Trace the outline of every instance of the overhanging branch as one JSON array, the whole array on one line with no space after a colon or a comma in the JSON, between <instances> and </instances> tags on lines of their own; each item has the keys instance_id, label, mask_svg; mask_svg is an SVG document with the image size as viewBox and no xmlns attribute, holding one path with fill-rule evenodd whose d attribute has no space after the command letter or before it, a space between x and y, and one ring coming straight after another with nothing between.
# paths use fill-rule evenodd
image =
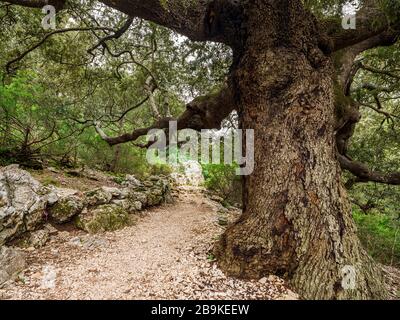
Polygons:
<instances>
[{"instance_id":1,"label":"overhanging branch","mask_svg":"<svg viewBox=\"0 0 400 320\"><path fill-rule=\"evenodd\" d=\"M113 39L118 39L128 30L132 23L134 18L132 17L128 17L128 18L121 28L119 29L114 33L106 36L100 39L98 43L96 44L91 48L87 51L90 53L99 47L99 46L104 45L105 42L110 40Z\"/></svg>"},{"instance_id":2,"label":"overhanging branch","mask_svg":"<svg viewBox=\"0 0 400 320\"><path fill-rule=\"evenodd\" d=\"M341 19L330 20L323 22L323 27L326 31L330 41L331 52L337 51L363 43L360 52L378 46L390 45L394 43L399 39L400 33L400 20L390 21L382 9L378 7L376 1L367 2L356 14L356 29L349 29L347 30L343 28ZM400 11L396 14L400 15ZM391 14L396 15L395 12Z\"/></svg>"},{"instance_id":3,"label":"overhanging branch","mask_svg":"<svg viewBox=\"0 0 400 320\"><path fill-rule=\"evenodd\" d=\"M400 185L400 172L394 173L388 173L388 174L370 170L367 165L357 161L354 161L343 155L339 155L339 161L341 165L342 169L346 170L350 172L357 177L357 182L374 182L392 185Z\"/></svg>"},{"instance_id":4,"label":"overhanging branch","mask_svg":"<svg viewBox=\"0 0 400 320\"><path fill-rule=\"evenodd\" d=\"M135 129L130 133L115 137L109 137L101 127L100 123L95 123L95 128L100 137L111 146L133 141L135 141L141 137L146 135L150 130L157 129L169 129L169 121L177 121L177 130L192 129L199 131L203 129L217 129L221 128L221 123L236 107L234 96L230 87L224 86L218 93L209 95L204 97L200 97L195 99L186 106L186 110L178 119L168 117L160 119L152 125L146 128Z\"/></svg>"},{"instance_id":5,"label":"overhanging branch","mask_svg":"<svg viewBox=\"0 0 400 320\"><path fill-rule=\"evenodd\" d=\"M104 4L131 16L154 22L159 25L169 28L185 36L194 41L210 41L219 42L231 45L238 40L238 26L236 22L239 16L242 12L242 1L220 0L170 0L166 1L156 0L99 0Z\"/></svg>"}]
</instances>

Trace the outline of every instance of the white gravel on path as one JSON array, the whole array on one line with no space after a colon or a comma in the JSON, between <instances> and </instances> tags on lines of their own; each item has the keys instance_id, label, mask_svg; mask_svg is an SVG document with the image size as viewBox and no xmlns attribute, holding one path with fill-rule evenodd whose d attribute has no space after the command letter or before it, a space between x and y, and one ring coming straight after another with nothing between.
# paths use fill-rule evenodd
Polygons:
<instances>
[{"instance_id":1,"label":"white gravel on path","mask_svg":"<svg viewBox=\"0 0 400 320\"><path fill-rule=\"evenodd\" d=\"M0 289L0 299L159 299L294 299L298 297L285 287L282 280L273 276L257 281L247 281L226 277L209 258L209 253L217 237L224 231L218 224L218 206L195 190L185 190L175 204L149 210L141 217L136 225L117 231L94 236L90 236L78 231L60 232L44 248L28 251L28 268L18 280ZM229 218L233 219L237 214L231 213Z\"/></svg>"}]
</instances>

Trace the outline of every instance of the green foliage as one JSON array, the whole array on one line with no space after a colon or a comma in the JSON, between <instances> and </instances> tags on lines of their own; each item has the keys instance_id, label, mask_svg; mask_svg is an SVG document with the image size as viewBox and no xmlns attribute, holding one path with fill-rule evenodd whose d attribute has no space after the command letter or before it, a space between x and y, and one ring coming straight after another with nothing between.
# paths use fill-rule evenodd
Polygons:
<instances>
[{"instance_id":1,"label":"green foliage","mask_svg":"<svg viewBox=\"0 0 400 320\"><path fill-rule=\"evenodd\" d=\"M394 219L387 215L383 214L365 214L356 209L353 214L355 220L358 228L358 232L360 239L364 246L368 251L370 255L382 263L388 265L399 267L400 265L400 222L398 218Z\"/></svg>"},{"instance_id":2,"label":"green foliage","mask_svg":"<svg viewBox=\"0 0 400 320\"><path fill-rule=\"evenodd\" d=\"M360 110L362 118L355 130L348 153L351 157L368 165L371 170L383 173L400 172L400 150L399 127L400 111L398 101L400 89L398 66L400 59L399 44L393 46L377 48L366 52L359 58L363 65L373 70L379 70L383 72L374 72L362 69L358 73L353 86L353 98L360 103ZM358 225L360 237L364 245L372 255L383 263L399 266L400 262L400 248L397 234L399 225L399 210L400 196L399 187L373 183L357 183L349 191L353 202L364 208L365 212L361 213L359 206L355 210L354 216ZM377 88L372 90L365 88L364 84L372 84ZM350 175L346 175L346 180L353 179Z\"/></svg>"},{"instance_id":3,"label":"green foliage","mask_svg":"<svg viewBox=\"0 0 400 320\"><path fill-rule=\"evenodd\" d=\"M107 135L116 136L153 124L155 120L148 101L138 105L147 95L145 83L152 76L158 87L154 94L154 99L162 116L170 115L175 117L181 113L186 102L216 86L225 78L231 59L230 50L222 45L207 43L193 43L169 30L148 22L134 20L129 30L117 40L107 41L107 50L101 46L89 53L88 49L111 31L71 31L52 35L38 47L10 66L10 73L6 73L5 65L42 40L49 32L42 29L40 22L42 15L40 11L17 6L6 7L0 6L0 34L2 41L0 60L0 79L0 147L3 155L0 159L1 163L20 162L24 159L33 158L55 165L77 166L85 165L112 172L139 174L145 176L155 173L168 173L169 169L164 166L151 166L147 164L144 150L131 145L123 145L110 148L97 134L91 124L95 120L100 122ZM127 19L124 15L92 1L83 2L73 1L69 4L75 10L63 10L57 14L57 28L86 28L93 23L93 16L103 27L116 29L122 26Z\"/></svg>"},{"instance_id":4,"label":"green foliage","mask_svg":"<svg viewBox=\"0 0 400 320\"><path fill-rule=\"evenodd\" d=\"M220 196L227 202L231 204L241 203L241 177L236 174L236 170L238 169L238 165L211 164L202 164L203 173L205 180L205 186L210 190L216 193Z\"/></svg>"},{"instance_id":5,"label":"green foliage","mask_svg":"<svg viewBox=\"0 0 400 320\"><path fill-rule=\"evenodd\" d=\"M305 6L311 10L315 15L326 17L326 16L335 17L341 16L344 5L353 5L357 4L357 0L303 0Z\"/></svg>"},{"instance_id":6,"label":"green foliage","mask_svg":"<svg viewBox=\"0 0 400 320\"><path fill-rule=\"evenodd\" d=\"M20 72L7 84L0 84L0 134L2 138L0 141L0 149L13 153L32 154L38 151L42 147L55 135L61 135L63 131L67 131L65 124L59 123L61 110L57 105L57 98L47 96L45 89L41 84L36 81L36 74L32 71L25 70Z\"/></svg>"},{"instance_id":7,"label":"green foliage","mask_svg":"<svg viewBox=\"0 0 400 320\"><path fill-rule=\"evenodd\" d=\"M387 17L389 22L393 24L398 24L400 20L400 17L398 13L400 12L400 2L397 0L380 0L380 4L386 14Z\"/></svg>"}]
</instances>

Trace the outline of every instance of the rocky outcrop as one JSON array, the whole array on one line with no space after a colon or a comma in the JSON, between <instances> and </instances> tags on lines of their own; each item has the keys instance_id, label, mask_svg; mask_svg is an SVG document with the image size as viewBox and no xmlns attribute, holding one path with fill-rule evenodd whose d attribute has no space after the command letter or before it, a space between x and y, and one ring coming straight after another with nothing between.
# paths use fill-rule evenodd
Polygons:
<instances>
[{"instance_id":1,"label":"rocky outcrop","mask_svg":"<svg viewBox=\"0 0 400 320\"><path fill-rule=\"evenodd\" d=\"M86 204L89 206L96 206L106 204L110 202L113 197L113 194L108 190L104 188L99 188L92 191L86 192L85 194Z\"/></svg>"},{"instance_id":2,"label":"rocky outcrop","mask_svg":"<svg viewBox=\"0 0 400 320\"><path fill-rule=\"evenodd\" d=\"M49 240L50 232L45 228L43 229L32 232L29 239L28 238L28 242L32 247L37 248L43 247L47 242Z\"/></svg>"},{"instance_id":3,"label":"rocky outcrop","mask_svg":"<svg viewBox=\"0 0 400 320\"><path fill-rule=\"evenodd\" d=\"M135 222L135 218L129 214L134 214L148 207L155 206L171 200L170 191L170 186L168 178L164 176L153 176L146 180L141 182L129 174L126 179L122 184L123 188L114 188L104 187L92 191L85 194L87 207L75 220L76 226L90 233L95 233L107 231L113 231Z\"/></svg>"},{"instance_id":4,"label":"rocky outcrop","mask_svg":"<svg viewBox=\"0 0 400 320\"><path fill-rule=\"evenodd\" d=\"M50 194L51 202L49 202L47 210L49 218L56 223L61 224L71 221L73 217L81 213L85 206L85 200L81 193L75 190L70 189L58 188L54 188L53 192Z\"/></svg>"},{"instance_id":5,"label":"rocky outcrop","mask_svg":"<svg viewBox=\"0 0 400 320\"><path fill-rule=\"evenodd\" d=\"M33 231L43 220L45 210L47 203L47 198L48 190L37 181L27 172L21 169L16 165L12 165L0 169L0 246L7 241L16 237L27 231Z\"/></svg>"},{"instance_id":6,"label":"rocky outcrop","mask_svg":"<svg viewBox=\"0 0 400 320\"><path fill-rule=\"evenodd\" d=\"M154 206L159 205L164 201L170 201L170 191L171 193L170 186L169 182L165 177L162 179L157 178L159 177L153 176L146 181L145 181L147 188L146 192L147 198L147 206Z\"/></svg>"},{"instance_id":7,"label":"rocky outcrop","mask_svg":"<svg viewBox=\"0 0 400 320\"><path fill-rule=\"evenodd\" d=\"M122 185L126 187L130 187L134 188L141 187L143 186L142 182L137 179L132 175L126 175L126 177L124 181L123 180Z\"/></svg>"},{"instance_id":8,"label":"rocky outcrop","mask_svg":"<svg viewBox=\"0 0 400 320\"><path fill-rule=\"evenodd\" d=\"M0 288L6 282L11 279L15 277L19 273L24 270L26 266L26 262L24 254L20 250L4 246L0 246Z\"/></svg>"},{"instance_id":9,"label":"rocky outcrop","mask_svg":"<svg viewBox=\"0 0 400 320\"><path fill-rule=\"evenodd\" d=\"M101 187L84 193L71 189L51 187L44 187L27 172L16 166L9 166L0 169L0 246L28 231L32 233L28 239L32 246L39 247L45 244L48 237L45 232L34 232L47 221L57 224L63 224L74 220L78 227L90 233L115 230L125 226L133 220L129 216L151 206L155 206L171 200L170 182L166 176L153 176L143 182L128 174L125 180L121 183L121 187Z\"/></svg>"},{"instance_id":10,"label":"rocky outcrop","mask_svg":"<svg viewBox=\"0 0 400 320\"><path fill-rule=\"evenodd\" d=\"M76 219L76 225L87 232L93 234L101 232L110 231L114 231L122 228L128 225L133 222L128 213L123 207L112 204L108 204L99 206L92 210L86 212L80 215Z\"/></svg>"}]
</instances>

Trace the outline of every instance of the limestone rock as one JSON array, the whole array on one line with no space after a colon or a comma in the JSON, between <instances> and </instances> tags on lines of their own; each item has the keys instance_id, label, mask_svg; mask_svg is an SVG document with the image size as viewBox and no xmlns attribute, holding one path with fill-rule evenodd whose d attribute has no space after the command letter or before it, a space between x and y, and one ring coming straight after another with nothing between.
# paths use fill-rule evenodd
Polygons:
<instances>
[{"instance_id":1,"label":"limestone rock","mask_svg":"<svg viewBox=\"0 0 400 320\"><path fill-rule=\"evenodd\" d=\"M153 187L153 182L151 181L144 181L143 184L145 187L149 188Z\"/></svg>"},{"instance_id":2,"label":"limestone rock","mask_svg":"<svg viewBox=\"0 0 400 320\"><path fill-rule=\"evenodd\" d=\"M49 215L55 223L61 224L69 221L75 216L82 212L85 205L83 197L75 190L69 189L57 188L55 192L56 192L58 199L56 203L48 207L48 211Z\"/></svg>"},{"instance_id":3,"label":"limestone rock","mask_svg":"<svg viewBox=\"0 0 400 320\"><path fill-rule=\"evenodd\" d=\"M166 177L160 176L156 181L153 177L152 181L149 180L144 183L151 182L152 186L148 189L146 193L147 197L147 206L154 206L159 205L167 200L171 197L170 194L171 193L170 186L168 179Z\"/></svg>"},{"instance_id":4,"label":"limestone rock","mask_svg":"<svg viewBox=\"0 0 400 320\"><path fill-rule=\"evenodd\" d=\"M110 202L113 197L113 194L106 189L104 188L99 188L94 190L86 192L85 195L86 199L86 203L90 206L96 206L100 205L107 204Z\"/></svg>"},{"instance_id":5,"label":"limestone rock","mask_svg":"<svg viewBox=\"0 0 400 320\"><path fill-rule=\"evenodd\" d=\"M142 192L139 192L133 191L129 193L129 197L130 201L135 202L137 202L136 201L141 203L143 208L147 206L147 194Z\"/></svg>"},{"instance_id":6,"label":"limestone rock","mask_svg":"<svg viewBox=\"0 0 400 320\"><path fill-rule=\"evenodd\" d=\"M0 169L0 246L6 242L20 235L24 232L33 230L43 221L47 200L45 196L47 192L45 188L26 171L22 170L16 165L11 165Z\"/></svg>"},{"instance_id":7,"label":"limestone rock","mask_svg":"<svg viewBox=\"0 0 400 320\"><path fill-rule=\"evenodd\" d=\"M92 233L97 233L107 231L114 231L122 228L130 224L130 219L128 214L126 210L121 207L114 204L109 204L107 205L102 205L79 216L75 220L77 227L82 229L87 232Z\"/></svg>"},{"instance_id":8,"label":"limestone rock","mask_svg":"<svg viewBox=\"0 0 400 320\"><path fill-rule=\"evenodd\" d=\"M135 211L139 211L142 210L143 206L141 202L139 201L131 201L131 210Z\"/></svg>"},{"instance_id":9,"label":"limestone rock","mask_svg":"<svg viewBox=\"0 0 400 320\"><path fill-rule=\"evenodd\" d=\"M38 248L42 247L46 244L49 239L49 235L50 235L49 231L46 229L41 229L43 230L38 230L31 233L29 240L30 245L36 248Z\"/></svg>"},{"instance_id":10,"label":"limestone rock","mask_svg":"<svg viewBox=\"0 0 400 320\"><path fill-rule=\"evenodd\" d=\"M134 187L132 188L138 187L142 187L142 183L132 175L126 175L125 180L126 181L123 181L122 185L126 187Z\"/></svg>"},{"instance_id":11,"label":"limestone rock","mask_svg":"<svg viewBox=\"0 0 400 320\"><path fill-rule=\"evenodd\" d=\"M105 187L105 186L101 188L106 192L110 193L111 194L113 199L123 199L127 198L129 194L129 190L126 188Z\"/></svg>"},{"instance_id":12,"label":"limestone rock","mask_svg":"<svg viewBox=\"0 0 400 320\"><path fill-rule=\"evenodd\" d=\"M224 201L225 200L221 197L217 195L213 194L211 196L210 194L210 199L213 201L220 203L223 203Z\"/></svg>"},{"instance_id":13,"label":"limestone rock","mask_svg":"<svg viewBox=\"0 0 400 320\"><path fill-rule=\"evenodd\" d=\"M19 273L25 269L26 265L25 255L19 250L10 247L2 246L0 248L0 287L6 282L11 279Z\"/></svg>"},{"instance_id":14,"label":"limestone rock","mask_svg":"<svg viewBox=\"0 0 400 320\"><path fill-rule=\"evenodd\" d=\"M154 189L150 189L147 193L147 205L150 206L155 206L160 205L163 201L164 200L163 196L163 192L161 189L157 188L152 188Z\"/></svg>"},{"instance_id":15,"label":"limestone rock","mask_svg":"<svg viewBox=\"0 0 400 320\"><path fill-rule=\"evenodd\" d=\"M47 198L47 204L50 205L50 206L56 204L59 199L58 195L57 194L54 189L55 189L54 187L48 195Z\"/></svg>"},{"instance_id":16,"label":"limestone rock","mask_svg":"<svg viewBox=\"0 0 400 320\"><path fill-rule=\"evenodd\" d=\"M130 199L124 199L122 200L113 200L112 203L113 204L125 210L129 213L135 213L142 210L143 206L141 202Z\"/></svg>"},{"instance_id":17,"label":"limestone rock","mask_svg":"<svg viewBox=\"0 0 400 320\"><path fill-rule=\"evenodd\" d=\"M45 223L44 228L49 234L49 235L53 235L58 233L58 230L50 224L46 224Z\"/></svg>"},{"instance_id":18,"label":"limestone rock","mask_svg":"<svg viewBox=\"0 0 400 320\"><path fill-rule=\"evenodd\" d=\"M59 188L52 186L44 187L27 172L14 165L0 169L0 246L26 232L33 232L40 225L44 223L45 218L49 218L52 223L61 224L71 221L75 216L81 228L91 233L115 230L127 225L130 219L135 219L129 216L150 206L159 205L171 199L170 180L165 176L152 176L142 183L132 175L128 175L120 188L104 186L84 193L71 189ZM32 247L40 247L47 242L50 232L57 234L57 230L44 229L30 234L30 238L26 238ZM99 175L97 175L102 182L107 178ZM78 171L81 177L84 171Z\"/></svg>"},{"instance_id":19,"label":"limestone rock","mask_svg":"<svg viewBox=\"0 0 400 320\"><path fill-rule=\"evenodd\" d=\"M109 245L109 241L95 235L85 235L83 236L71 238L68 242L71 246L74 246L81 247L88 250L92 250L105 247Z\"/></svg>"}]
</instances>

